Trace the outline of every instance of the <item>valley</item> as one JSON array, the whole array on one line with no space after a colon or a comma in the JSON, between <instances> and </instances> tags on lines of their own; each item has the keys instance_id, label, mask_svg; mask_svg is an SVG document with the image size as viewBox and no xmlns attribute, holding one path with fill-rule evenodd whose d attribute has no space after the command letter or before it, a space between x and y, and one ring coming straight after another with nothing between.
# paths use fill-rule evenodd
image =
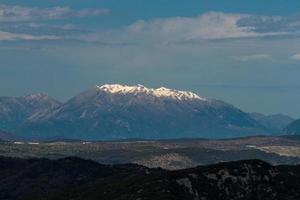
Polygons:
<instances>
[{"instance_id":1,"label":"valley","mask_svg":"<svg viewBox=\"0 0 300 200\"><path fill-rule=\"evenodd\" d=\"M43 158L56 159L71 156L76 156L106 164L116 164L135 163L153 168L159 167L167 169L179 169L228 161L252 159L260 159L273 164L287 164L294 165L300 163L300 138L291 136L273 137L257 136L242 138L213 140L203 139L187 139L165 140L131 140L109 141L90 142L86 141L75 141L69 140L41 142L28 142L4 141L0 143L0 155L4 156L24 158Z\"/></svg>"}]
</instances>

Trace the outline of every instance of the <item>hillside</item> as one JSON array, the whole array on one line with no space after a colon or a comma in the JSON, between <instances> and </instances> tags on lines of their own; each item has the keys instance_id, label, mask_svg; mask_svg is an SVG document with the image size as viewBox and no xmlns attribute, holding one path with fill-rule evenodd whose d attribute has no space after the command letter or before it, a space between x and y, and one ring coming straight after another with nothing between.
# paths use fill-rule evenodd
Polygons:
<instances>
[{"instance_id":1,"label":"hillside","mask_svg":"<svg viewBox=\"0 0 300 200\"><path fill-rule=\"evenodd\" d=\"M76 158L67 158L53 161L44 159L25 160L12 158L7 158L1 157L0 167L1 171L0 178L0 198L4 200L24 199L67 200L71 199L82 200L106 199L112 200L131 199L184 200L217 199L228 200L235 199L240 200L244 199L267 200L295 200L300 198L300 185L299 181L300 175L300 166L272 166L259 160L240 161L199 167L176 171L167 171L160 169L151 169L137 165L132 164L111 166L103 165L89 161Z\"/></svg>"}]
</instances>

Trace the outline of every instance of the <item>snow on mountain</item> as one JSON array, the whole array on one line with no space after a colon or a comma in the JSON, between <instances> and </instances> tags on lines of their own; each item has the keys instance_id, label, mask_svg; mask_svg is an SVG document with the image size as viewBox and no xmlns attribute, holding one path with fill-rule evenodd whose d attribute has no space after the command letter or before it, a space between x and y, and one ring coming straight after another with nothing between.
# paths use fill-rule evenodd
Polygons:
<instances>
[{"instance_id":1,"label":"snow on mountain","mask_svg":"<svg viewBox=\"0 0 300 200\"><path fill-rule=\"evenodd\" d=\"M246 113L233 106L222 101L202 97L192 92L175 90L161 87L157 89L150 88L140 85L129 86L116 84L97 86L81 93L58 107L38 114L33 116L21 126L18 132L40 137L45 137L62 136L66 138L98 140L105 139L140 138L158 139L163 138L176 138L195 137L218 138L262 134L266 133L262 127Z\"/></svg>"},{"instance_id":2,"label":"snow on mountain","mask_svg":"<svg viewBox=\"0 0 300 200\"><path fill-rule=\"evenodd\" d=\"M96 86L99 90L114 94L124 94L122 95L129 94L134 94L136 95L141 94L152 95L150 96L161 97L170 98L178 100L196 100L194 99L206 101L207 99L203 97L201 97L194 93L187 91L182 91L171 89L170 89L163 87L157 88L159 89L148 88L142 85L138 85L132 86L116 84L107 84L100 86Z\"/></svg>"}]
</instances>

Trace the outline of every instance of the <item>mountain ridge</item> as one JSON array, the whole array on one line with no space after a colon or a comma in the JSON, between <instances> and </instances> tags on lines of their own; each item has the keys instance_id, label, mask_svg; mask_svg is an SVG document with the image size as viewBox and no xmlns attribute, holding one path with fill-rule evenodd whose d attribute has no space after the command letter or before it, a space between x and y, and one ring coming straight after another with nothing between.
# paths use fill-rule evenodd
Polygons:
<instances>
[{"instance_id":1,"label":"mountain ridge","mask_svg":"<svg viewBox=\"0 0 300 200\"><path fill-rule=\"evenodd\" d=\"M129 93L137 95L142 93L153 96L158 97L162 97L171 98L179 100L191 100L196 99L206 101L207 99L189 91L183 91L172 89L167 88L165 87L161 87L156 89L152 88L148 88L140 84L131 86L126 85L114 84L104 84L106 85L98 86L97 84L96 88L103 91L111 93L119 93L124 94Z\"/></svg>"},{"instance_id":2,"label":"mountain ridge","mask_svg":"<svg viewBox=\"0 0 300 200\"><path fill-rule=\"evenodd\" d=\"M29 108L34 107L30 110L25 112L22 118L13 123L8 131L15 132L21 136L40 138L62 137L72 139L84 139L93 140L142 138L147 139L190 138L194 137L213 138L224 138L268 134L268 130L262 126L248 114L230 104L221 101L200 96L192 92L170 89L162 87L157 89L150 88L140 85L133 86L114 84L106 84L102 86L96 86L77 95L66 102L62 103L54 100L51 97L40 94L32 95L18 99L28 102ZM36 106L34 102L45 102ZM19 110L16 110L15 116L18 116ZM45 103L49 106L45 109Z\"/></svg>"},{"instance_id":3,"label":"mountain ridge","mask_svg":"<svg viewBox=\"0 0 300 200\"><path fill-rule=\"evenodd\" d=\"M285 127L284 131L286 134L295 135L300 135L300 119L299 119L297 120L296 120L289 124Z\"/></svg>"},{"instance_id":4,"label":"mountain ridge","mask_svg":"<svg viewBox=\"0 0 300 200\"><path fill-rule=\"evenodd\" d=\"M190 92L167 89L150 89L140 85L135 86L107 85L95 87L79 94L57 108L44 113L40 116L32 118L19 130L25 130L34 134L45 134L66 135L73 138L86 139L114 139L137 138L144 138L148 139L155 138L201 137L213 137L228 137L267 133L255 120L254 120L247 114L231 105L219 100L204 98Z\"/></svg>"},{"instance_id":5,"label":"mountain ridge","mask_svg":"<svg viewBox=\"0 0 300 200\"><path fill-rule=\"evenodd\" d=\"M40 93L32 94L20 97L0 97L0 130L8 131L9 132L13 132L17 126L25 121L30 117L38 113L44 112L49 109L52 109L61 105L61 103L53 98L46 94Z\"/></svg>"},{"instance_id":6,"label":"mountain ridge","mask_svg":"<svg viewBox=\"0 0 300 200\"><path fill-rule=\"evenodd\" d=\"M274 134L278 134L282 133L285 127L295 120L291 117L287 115L282 114L278 113L280 114L265 115L260 113L254 112L255 113L250 113L251 117L253 118L269 130Z\"/></svg>"},{"instance_id":7,"label":"mountain ridge","mask_svg":"<svg viewBox=\"0 0 300 200\"><path fill-rule=\"evenodd\" d=\"M246 199L267 200L297 200L300 196L300 186L299 182L300 174L300 166L273 166L265 162L258 160L250 160L230 162L192 168L181 170L169 171L158 168L154 169L134 164L112 165L104 165L94 162L74 157L70 157L57 160L39 159L33 159L27 160L14 158L0 157L0 198L5 199L14 200L18 199L23 200L28 199L63 200L72 199L83 200L87 199L92 200L100 199L119 200L131 199L184 200L216 199L232 200L230 199L242 200Z\"/></svg>"}]
</instances>

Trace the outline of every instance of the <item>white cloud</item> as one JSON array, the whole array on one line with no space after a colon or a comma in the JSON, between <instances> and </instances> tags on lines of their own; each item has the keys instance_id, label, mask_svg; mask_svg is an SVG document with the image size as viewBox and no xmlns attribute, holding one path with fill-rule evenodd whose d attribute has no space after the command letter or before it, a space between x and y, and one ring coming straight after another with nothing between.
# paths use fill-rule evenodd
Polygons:
<instances>
[{"instance_id":1,"label":"white cloud","mask_svg":"<svg viewBox=\"0 0 300 200\"><path fill-rule=\"evenodd\" d=\"M56 36L48 35L37 36L26 34L19 34L6 32L0 31L0 41L7 41L24 40L53 40L60 39L60 38Z\"/></svg>"},{"instance_id":2,"label":"white cloud","mask_svg":"<svg viewBox=\"0 0 300 200\"><path fill-rule=\"evenodd\" d=\"M235 60L242 61L242 62L253 61L269 60L271 61L273 60L273 56L269 54L257 54L253 55L250 55L236 56L231 57Z\"/></svg>"},{"instance_id":3,"label":"white cloud","mask_svg":"<svg viewBox=\"0 0 300 200\"><path fill-rule=\"evenodd\" d=\"M276 35L281 35L286 33L282 32L263 32L265 33L256 32L254 26L242 26L237 23L241 20L251 17L251 15L241 14L230 14L215 12L210 12L196 17L178 17L162 19L155 19L150 21L146 21L142 20L136 22L128 27L128 31L131 33L142 35L150 37L159 37L166 40L170 41L189 41L201 39L218 39L239 38L256 37Z\"/></svg>"},{"instance_id":4,"label":"white cloud","mask_svg":"<svg viewBox=\"0 0 300 200\"><path fill-rule=\"evenodd\" d=\"M15 22L28 21L47 20L51 20L68 18L73 17L82 17L93 16L106 15L110 13L110 9L84 9L76 11L68 7L62 7L42 8L28 7L18 6L0 5L0 21L5 22Z\"/></svg>"},{"instance_id":5,"label":"white cloud","mask_svg":"<svg viewBox=\"0 0 300 200\"><path fill-rule=\"evenodd\" d=\"M38 8L15 6L0 5L0 22L14 22L12 23L2 23L0 27L0 31L16 34L41 35L56 35L62 38L84 40L114 44L140 44L144 43L153 44L190 43L198 42L204 40L228 39L247 38L256 38L276 36L284 36L288 37L299 33L300 27L296 23L296 19L291 17L269 16L264 16L245 14L234 14L218 12L211 12L193 17L176 17L152 19L148 21L142 20L137 21L124 28L117 28L113 30L86 30L84 26L76 27L51 24L40 25L37 20L51 20L68 18L73 17L82 17L104 15L110 14L110 10L106 9L91 9L73 10L67 7ZM269 59L267 58L245 58L241 60L260 59Z\"/></svg>"},{"instance_id":6,"label":"white cloud","mask_svg":"<svg viewBox=\"0 0 300 200\"><path fill-rule=\"evenodd\" d=\"M69 38L76 35L86 34L89 31L87 31L79 26L78 26L71 24L51 24L47 23L31 22L23 22L19 23L0 23L0 31L5 32L17 34L26 34L38 36L45 35L53 35L58 36L62 38L64 37L68 37Z\"/></svg>"},{"instance_id":7,"label":"white cloud","mask_svg":"<svg viewBox=\"0 0 300 200\"><path fill-rule=\"evenodd\" d=\"M292 60L295 60L300 61L300 53L298 54L296 54L291 57Z\"/></svg>"},{"instance_id":8,"label":"white cloud","mask_svg":"<svg viewBox=\"0 0 300 200\"><path fill-rule=\"evenodd\" d=\"M43 40L64 39L68 39L67 36L71 36L74 34L82 34L87 32L70 24L63 25L47 24L43 24L37 23L37 21L46 20L53 20L78 17L78 18L85 17L93 16L106 15L110 13L110 10L106 9L89 9L73 10L68 7L58 7L44 8L30 7L2 5L0 5L0 40Z\"/></svg>"}]
</instances>

